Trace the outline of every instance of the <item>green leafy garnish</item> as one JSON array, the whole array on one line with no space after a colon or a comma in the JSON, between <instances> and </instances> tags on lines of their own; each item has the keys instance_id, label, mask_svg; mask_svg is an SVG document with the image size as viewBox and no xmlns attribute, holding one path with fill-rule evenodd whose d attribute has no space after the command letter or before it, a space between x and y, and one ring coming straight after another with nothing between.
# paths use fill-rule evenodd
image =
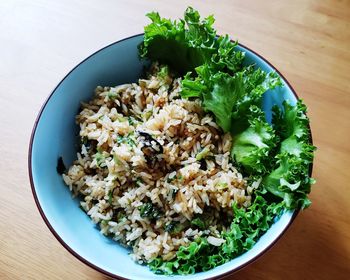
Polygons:
<instances>
[{"instance_id":1,"label":"green leafy garnish","mask_svg":"<svg viewBox=\"0 0 350 280\"><path fill-rule=\"evenodd\" d=\"M132 147L135 146L136 146L135 140L133 138L131 134L129 134L124 136L120 135L117 135L116 139L117 141L117 143L122 144L120 143L125 143ZM129 124L131 121L135 121L133 120L129 120Z\"/></svg>"},{"instance_id":2,"label":"green leafy garnish","mask_svg":"<svg viewBox=\"0 0 350 280\"><path fill-rule=\"evenodd\" d=\"M166 19L162 19L157 12L148 13L147 15L153 22L145 27L145 31L144 40L139 47L139 52L141 57L146 57L153 61L159 61L160 63L168 65L180 73L185 73L192 70L206 61L211 59L211 55L216 50L214 49L216 32L212 27L214 20L212 16L206 18L201 20L198 12L191 8L188 8L185 13L184 19L177 22Z\"/></svg>"},{"instance_id":3,"label":"green leafy garnish","mask_svg":"<svg viewBox=\"0 0 350 280\"><path fill-rule=\"evenodd\" d=\"M204 148L197 154L195 158L196 158L197 161L199 161L203 159L210 153L210 149L207 147Z\"/></svg>"},{"instance_id":4,"label":"green leafy garnish","mask_svg":"<svg viewBox=\"0 0 350 280\"><path fill-rule=\"evenodd\" d=\"M226 241L220 246L214 246L209 243L206 237L201 237L192 242L187 246L181 246L176 254L176 258L170 261L164 261L160 258L155 259L149 263L150 269L156 273L169 275L176 274L181 274L186 275L201 271L206 271L229 261L233 258L249 250L256 242L270 227L274 220L282 214L283 210L283 203L268 203L261 195L257 195L254 201L248 209L240 208L235 204L233 206L234 217L229 230L221 232L221 237Z\"/></svg>"},{"instance_id":5,"label":"green leafy garnish","mask_svg":"<svg viewBox=\"0 0 350 280\"><path fill-rule=\"evenodd\" d=\"M273 107L272 125L268 122L261 107L264 95L269 94L270 90L283 86L280 76L274 72L268 73L252 64L248 65L244 60L246 54L238 49L237 42L232 42L228 36L218 36L213 26L214 20L212 16L201 19L198 12L189 7L185 10L184 18L177 21L162 18L155 11L146 15L153 21L145 27L144 41L139 45L139 55L143 58L170 66L160 70L159 77L168 76L170 67L181 78L181 98L199 98L204 110L215 118L216 122L223 132L231 133L232 139L231 157L234 165L238 167L249 180L261 180L261 185L252 193L252 204L246 209L233 205L233 220L228 230L223 230L220 237L226 241L219 246L214 246L209 243L207 238L203 235L186 246L181 246L172 260L166 262L158 257L148 264L154 272L168 275L177 274L189 274L208 270L226 262L250 249L286 209L305 208L311 204L307 197L314 179L310 178L309 167L312 163L315 147L310 144L310 133L305 105L300 101L294 106L285 101L281 107ZM202 215L195 215L188 226L202 230L208 229L213 218L210 214L210 210L206 209ZM157 215L151 203L145 203L140 210L141 216L152 217ZM172 234L178 233L179 224L172 222L165 225L164 230ZM197 162L203 160L210 150L205 148L196 155ZM224 192L228 187L228 183L218 183L216 187ZM177 176L177 180L181 181L183 176Z\"/></svg>"},{"instance_id":6,"label":"green leafy garnish","mask_svg":"<svg viewBox=\"0 0 350 280\"><path fill-rule=\"evenodd\" d=\"M238 72L231 74L225 72L217 71L214 64L205 64L195 69L197 77L193 78L189 74L184 77L181 94L183 98L196 97L203 98L203 106L205 110L212 112L215 116L217 124L226 132L230 131L236 134L240 132L246 128L248 124L247 116L251 105L260 106L263 94L267 91L273 89L282 84L278 75L274 71L268 74L260 69L256 69L252 66L242 67Z\"/></svg>"},{"instance_id":7,"label":"green leafy garnish","mask_svg":"<svg viewBox=\"0 0 350 280\"><path fill-rule=\"evenodd\" d=\"M313 154L315 147L311 145L309 140L310 134L308 123L308 119L306 116L306 107L300 99L295 106L290 105L286 100L283 104L283 111L277 107L274 108L273 124L281 141L279 147L278 154L275 156L276 160L275 168L263 178L262 184L267 190L276 196L282 198L287 208L291 209L308 207L311 203L307 196L310 193L311 185L316 181L309 176L309 166L313 160Z\"/></svg>"},{"instance_id":8,"label":"green leafy garnish","mask_svg":"<svg viewBox=\"0 0 350 280\"><path fill-rule=\"evenodd\" d=\"M243 166L244 170L250 173L261 173L265 172L267 167L271 150L275 147L276 138L273 128L266 122L264 113L256 105L251 105L249 114L247 115L249 126L245 130L233 137L233 147L231 153L233 159L239 164Z\"/></svg>"},{"instance_id":9,"label":"green leafy garnish","mask_svg":"<svg viewBox=\"0 0 350 280\"><path fill-rule=\"evenodd\" d=\"M95 153L94 157L96 161L96 165L101 168L106 166L105 159L106 161L106 158L103 151L99 150L98 150L96 154Z\"/></svg>"}]
</instances>

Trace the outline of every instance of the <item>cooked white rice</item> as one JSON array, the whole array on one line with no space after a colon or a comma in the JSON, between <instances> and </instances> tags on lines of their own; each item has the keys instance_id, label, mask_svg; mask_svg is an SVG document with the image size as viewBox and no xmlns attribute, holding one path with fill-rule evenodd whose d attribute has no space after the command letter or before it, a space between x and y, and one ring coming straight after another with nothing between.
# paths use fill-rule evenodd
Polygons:
<instances>
[{"instance_id":1,"label":"cooked white rice","mask_svg":"<svg viewBox=\"0 0 350 280\"><path fill-rule=\"evenodd\" d=\"M138 84L127 84L114 87L97 87L94 99L87 104L82 104L82 109L76 119L80 126L81 150L74 163L63 177L70 190L81 199L81 206L91 218L94 223L99 224L101 232L133 250L133 258L140 263L149 261L159 256L166 260L172 259L180 246L188 244L197 237L205 235L209 243L218 247L224 242L219 233L229 225L232 218L232 202L236 202L242 207L250 206L252 188L256 188L257 182L250 186L230 162L231 135L222 133L211 115L204 113L199 100L187 100L179 98L180 80L159 73L158 65L153 65L149 79L141 79ZM197 218L211 222L204 229L190 222ZM173 230L175 226L181 230Z\"/></svg>"}]
</instances>

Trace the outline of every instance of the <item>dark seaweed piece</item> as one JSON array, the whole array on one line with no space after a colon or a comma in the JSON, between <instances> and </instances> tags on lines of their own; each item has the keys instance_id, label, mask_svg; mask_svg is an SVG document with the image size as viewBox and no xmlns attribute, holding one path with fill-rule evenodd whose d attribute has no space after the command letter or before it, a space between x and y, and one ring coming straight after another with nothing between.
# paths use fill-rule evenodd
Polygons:
<instances>
[{"instance_id":1,"label":"dark seaweed piece","mask_svg":"<svg viewBox=\"0 0 350 280\"><path fill-rule=\"evenodd\" d=\"M97 199L93 199L95 198L91 199L91 203L94 204L100 203L99 202L99 200Z\"/></svg>"},{"instance_id":2,"label":"dark seaweed piece","mask_svg":"<svg viewBox=\"0 0 350 280\"><path fill-rule=\"evenodd\" d=\"M145 132L139 131L138 134L142 137L144 138L144 145L148 146L152 146L152 144L153 144L155 151L156 149L159 153L163 153L163 148L161 144L149 134Z\"/></svg>"},{"instance_id":3,"label":"dark seaweed piece","mask_svg":"<svg viewBox=\"0 0 350 280\"><path fill-rule=\"evenodd\" d=\"M173 189L172 192L172 198L175 199L177 192L178 194L178 189Z\"/></svg>"},{"instance_id":4,"label":"dark seaweed piece","mask_svg":"<svg viewBox=\"0 0 350 280\"><path fill-rule=\"evenodd\" d=\"M145 132L139 131L138 133L140 136L140 141L142 141L142 147L141 149L144 154L147 164L152 168L154 168L157 162L157 155L163 153L163 148L161 144L149 134Z\"/></svg>"},{"instance_id":5,"label":"dark seaweed piece","mask_svg":"<svg viewBox=\"0 0 350 280\"><path fill-rule=\"evenodd\" d=\"M155 168L156 162L157 164L157 159L155 151L152 147L147 146L143 146L141 149L144 155L148 166L152 168Z\"/></svg>"},{"instance_id":6,"label":"dark seaweed piece","mask_svg":"<svg viewBox=\"0 0 350 280\"><path fill-rule=\"evenodd\" d=\"M125 212L119 209L114 209L113 211L113 215L111 219L111 221L118 222L120 222L125 216L126 218L126 216Z\"/></svg>"},{"instance_id":7,"label":"dark seaweed piece","mask_svg":"<svg viewBox=\"0 0 350 280\"><path fill-rule=\"evenodd\" d=\"M181 232L190 225L188 221L186 221L182 223L176 221L172 221L168 223L167 223L164 228L165 231L170 233L171 234L177 234Z\"/></svg>"},{"instance_id":8,"label":"dark seaweed piece","mask_svg":"<svg viewBox=\"0 0 350 280\"><path fill-rule=\"evenodd\" d=\"M207 164L205 159L202 159L198 162L200 162L200 169L203 170L207 170Z\"/></svg>"},{"instance_id":9,"label":"dark seaweed piece","mask_svg":"<svg viewBox=\"0 0 350 280\"><path fill-rule=\"evenodd\" d=\"M80 138L80 147L79 145L80 149L83 144L88 152L89 151L94 148L96 148L97 144L97 141L96 140L92 140L88 139L89 138L85 136Z\"/></svg>"},{"instance_id":10,"label":"dark seaweed piece","mask_svg":"<svg viewBox=\"0 0 350 280\"><path fill-rule=\"evenodd\" d=\"M57 172L61 175L66 171L66 167L65 165L62 157L59 157L57 161L57 165L56 168Z\"/></svg>"}]
</instances>

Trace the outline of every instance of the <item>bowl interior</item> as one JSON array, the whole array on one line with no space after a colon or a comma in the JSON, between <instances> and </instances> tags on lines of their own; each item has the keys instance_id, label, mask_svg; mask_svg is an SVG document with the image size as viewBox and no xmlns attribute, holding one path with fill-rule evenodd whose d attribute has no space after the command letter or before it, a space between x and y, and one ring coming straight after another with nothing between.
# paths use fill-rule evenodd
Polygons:
<instances>
[{"instance_id":1,"label":"bowl interior","mask_svg":"<svg viewBox=\"0 0 350 280\"><path fill-rule=\"evenodd\" d=\"M146 64L138 59L137 46L143 39L143 35L138 35L113 44L97 52L85 60L70 72L55 89L44 106L39 116L33 133L29 161L33 192L40 211L51 230L63 245L82 260L107 274L133 279L169 279L169 277L156 275L151 272L147 267L134 263L129 256L129 251L110 239L102 235L86 214L81 210L77 199L73 199L69 190L56 170L57 161L62 155L65 165L69 166L76 157L77 147L78 128L75 122L75 115L78 113L81 101L86 101L92 98L94 89L98 85L106 86L117 85L123 83L136 82ZM216 276L238 268L260 255L267 248L282 234L293 218L293 212L286 212L268 231L251 250L229 262L212 270L191 275L190 279L202 279ZM269 120L271 116L271 106L275 103L279 104L285 99L289 99L292 103L296 103L296 98L288 84L284 81L285 86L272 92L264 98L263 107ZM244 47L238 45L238 48L246 52L247 62L252 62L266 71L274 70L268 63ZM187 278L185 276L176 276L171 279Z\"/></svg>"}]
</instances>

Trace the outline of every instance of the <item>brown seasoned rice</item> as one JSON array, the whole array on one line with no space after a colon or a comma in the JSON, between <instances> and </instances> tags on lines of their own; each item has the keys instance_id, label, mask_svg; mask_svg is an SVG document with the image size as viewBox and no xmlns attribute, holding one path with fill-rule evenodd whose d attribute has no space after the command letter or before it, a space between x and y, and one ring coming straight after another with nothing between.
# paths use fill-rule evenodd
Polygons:
<instances>
[{"instance_id":1,"label":"brown seasoned rice","mask_svg":"<svg viewBox=\"0 0 350 280\"><path fill-rule=\"evenodd\" d=\"M81 206L96 224L100 226L101 232L133 250L133 258L140 263L149 261L159 256L166 260L172 259L180 246L187 244L197 237L205 235L209 243L219 247L224 241L218 233L227 226L232 218L232 210L231 206L234 201L244 208L250 206L252 189L257 187L258 181L249 187L246 181L230 162L230 150L232 142L230 134L223 134L211 116L203 111L199 100L180 99L180 79L173 79L171 75L162 75L157 64L154 64L149 79L140 79L138 83L126 84L115 87L97 87L93 101L82 104L82 109L76 119L80 126L81 148L76 160L63 177L70 190L81 199ZM210 213L212 223L203 230L190 223L194 218L209 214ZM182 226L181 232L173 232L168 228L171 223ZM155 216L147 216L146 207L151 207Z\"/></svg>"}]
</instances>

